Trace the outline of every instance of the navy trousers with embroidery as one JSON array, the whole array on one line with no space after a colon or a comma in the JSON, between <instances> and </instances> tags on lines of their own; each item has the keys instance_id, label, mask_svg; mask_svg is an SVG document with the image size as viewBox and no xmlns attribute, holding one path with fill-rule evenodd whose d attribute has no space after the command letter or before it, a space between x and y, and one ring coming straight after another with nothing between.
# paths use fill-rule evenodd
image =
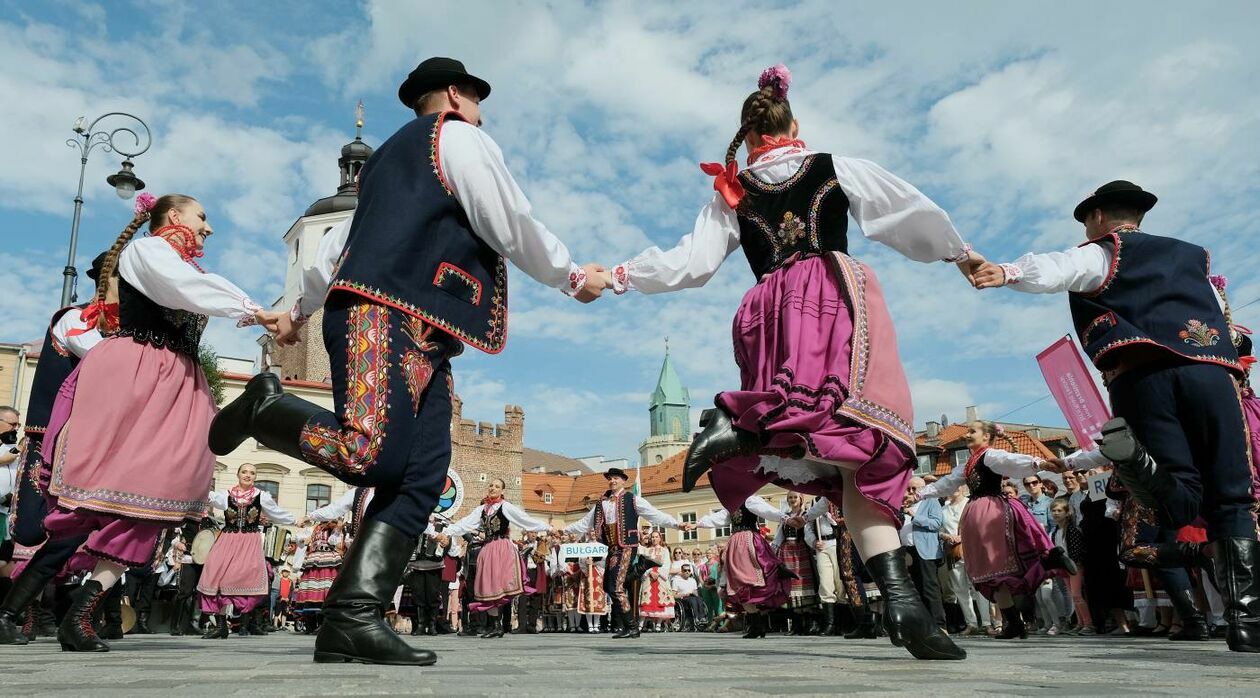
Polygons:
<instances>
[{"instance_id":1,"label":"navy trousers with embroidery","mask_svg":"<svg viewBox=\"0 0 1260 698\"><path fill-rule=\"evenodd\" d=\"M1198 363L1169 366L1152 365L1132 369L1115 378L1108 387L1114 414L1127 420L1139 440L1162 469L1178 481L1177 494L1164 503L1165 525L1176 528L1189 524L1202 515L1210 539L1255 537L1255 524L1251 516L1250 465L1247 434L1237 388L1229 372L1220 366Z\"/></svg>"},{"instance_id":2,"label":"navy trousers with embroidery","mask_svg":"<svg viewBox=\"0 0 1260 698\"><path fill-rule=\"evenodd\" d=\"M303 459L351 485L375 487L375 494L363 518L388 524L411 536L421 535L435 507L451 461L450 427L453 389L449 359L463 351L458 340L405 313L340 292L329 297L323 321L324 342L329 356L335 411L312 416L299 438Z\"/></svg>"}]
</instances>

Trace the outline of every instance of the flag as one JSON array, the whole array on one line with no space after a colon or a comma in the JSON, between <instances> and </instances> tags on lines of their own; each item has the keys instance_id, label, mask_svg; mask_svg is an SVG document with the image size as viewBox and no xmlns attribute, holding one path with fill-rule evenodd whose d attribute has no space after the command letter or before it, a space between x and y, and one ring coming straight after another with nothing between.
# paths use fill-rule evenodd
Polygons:
<instances>
[{"instance_id":1,"label":"flag","mask_svg":"<svg viewBox=\"0 0 1260 698\"><path fill-rule=\"evenodd\" d=\"M1037 361L1052 394L1071 428L1081 450L1090 452L1096 448L1095 439L1100 437L1102 425L1110 419L1110 414L1071 336L1065 336L1037 355Z\"/></svg>"},{"instance_id":2,"label":"flag","mask_svg":"<svg viewBox=\"0 0 1260 698\"><path fill-rule=\"evenodd\" d=\"M636 497L641 496L641 463L636 468L636 479L632 488L632 494Z\"/></svg>"}]
</instances>

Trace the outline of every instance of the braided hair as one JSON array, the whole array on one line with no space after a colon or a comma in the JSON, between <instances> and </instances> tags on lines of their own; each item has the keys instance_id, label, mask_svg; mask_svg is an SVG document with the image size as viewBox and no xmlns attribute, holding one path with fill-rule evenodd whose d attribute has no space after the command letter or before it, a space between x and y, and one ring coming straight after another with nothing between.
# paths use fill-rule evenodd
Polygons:
<instances>
[{"instance_id":1,"label":"braided hair","mask_svg":"<svg viewBox=\"0 0 1260 698\"><path fill-rule=\"evenodd\" d=\"M741 112L741 125L727 150L725 161L729 163L734 162L737 151L750 132L766 135L782 134L790 131L794 118L790 105L785 96L780 98L781 90L772 83L767 85L752 93L745 99Z\"/></svg>"},{"instance_id":2,"label":"braided hair","mask_svg":"<svg viewBox=\"0 0 1260 698\"><path fill-rule=\"evenodd\" d=\"M104 305L115 275L120 254L136 233L147 222L151 231L155 230L165 223L171 211L196 200L192 197L180 194L167 194L157 199L150 210L138 210L133 219L121 233L106 253L98 279L95 302ZM101 330L105 329L106 316L102 314L99 321Z\"/></svg>"}]
</instances>

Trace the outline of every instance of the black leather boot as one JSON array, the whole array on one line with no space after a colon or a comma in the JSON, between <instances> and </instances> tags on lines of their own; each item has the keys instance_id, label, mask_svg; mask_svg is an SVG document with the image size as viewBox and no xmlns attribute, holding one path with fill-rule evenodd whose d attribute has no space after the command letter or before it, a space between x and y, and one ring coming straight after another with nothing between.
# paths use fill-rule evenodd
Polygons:
<instances>
[{"instance_id":1,"label":"black leather boot","mask_svg":"<svg viewBox=\"0 0 1260 698\"><path fill-rule=\"evenodd\" d=\"M855 628L849 632L843 635L844 639L876 639L878 635L874 615L869 606L864 604L853 609L853 612L857 619L857 624Z\"/></svg>"},{"instance_id":2,"label":"black leather boot","mask_svg":"<svg viewBox=\"0 0 1260 698\"><path fill-rule=\"evenodd\" d=\"M995 636L998 639L1027 639L1027 629L1019 609L1015 607L1009 607L1000 609L1004 623L1003 630Z\"/></svg>"},{"instance_id":3,"label":"black leather boot","mask_svg":"<svg viewBox=\"0 0 1260 698\"><path fill-rule=\"evenodd\" d=\"M58 640L63 651L86 652L107 652L111 648L98 637L93 627L96 611L107 593L97 581L89 580L73 593L71 605L63 619L58 631Z\"/></svg>"},{"instance_id":4,"label":"black leather boot","mask_svg":"<svg viewBox=\"0 0 1260 698\"><path fill-rule=\"evenodd\" d=\"M185 616L186 604L177 599L172 605L172 614L169 633L172 636L183 636L185 633Z\"/></svg>"},{"instance_id":5,"label":"black leather boot","mask_svg":"<svg viewBox=\"0 0 1260 698\"><path fill-rule=\"evenodd\" d=\"M41 594L49 583L82 542L86 541L86 536L49 540L38 550L12 585L0 604L0 645L27 645L27 638L21 631L26 622L28 608L36 613L32 636L40 630L49 631L43 620L39 600ZM51 632L45 632L50 635L56 633L55 623Z\"/></svg>"},{"instance_id":6,"label":"black leather boot","mask_svg":"<svg viewBox=\"0 0 1260 698\"><path fill-rule=\"evenodd\" d=\"M904 553L898 548L875 556L865 562L865 567L880 589L884 602L884 624L894 646L905 646L917 659L944 660L960 660L966 658L966 652L955 644L938 626L924 605L913 584L906 566Z\"/></svg>"},{"instance_id":7,"label":"black leather boot","mask_svg":"<svg viewBox=\"0 0 1260 698\"><path fill-rule=\"evenodd\" d=\"M207 623L205 632L201 639L226 639L229 635L229 624L226 614L214 614L215 625Z\"/></svg>"},{"instance_id":8,"label":"black leather boot","mask_svg":"<svg viewBox=\"0 0 1260 698\"><path fill-rule=\"evenodd\" d=\"M745 615L746 627L746 631L742 637L744 639L756 639L765 638L767 634L769 625L769 621L766 613L748 613Z\"/></svg>"},{"instance_id":9,"label":"black leather boot","mask_svg":"<svg viewBox=\"0 0 1260 698\"><path fill-rule=\"evenodd\" d=\"M1112 461L1123 485L1136 500L1153 511L1162 523L1178 529L1182 524L1171 520L1163 503L1170 500L1178 487L1176 481L1159 466L1137 439L1123 418L1113 418L1103 425L1101 438L1098 442L1101 453Z\"/></svg>"},{"instance_id":10,"label":"black leather boot","mask_svg":"<svg viewBox=\"0 0 1260 698\"><path fill-rule=\"evenodd\" d=\"M248 381L241 395L219 411L211 424L208 440L211 451L218 455L228 455L253 434L254 420L263 407L277 400L284 392L279 378L269 371L255 376Z\"/></svg>"},{"instance_id":11,"label":"black leather boot","mask_svg":"<svg viewBox=\"0 0 1260 698\"><path fill-rule=\"evenodd\" d=\"M132 629L132 634L153 634L148 625L149 616L148 612L137 613L137 619L135 625Z\"/></svg>"},{"instance_id":12,"label":"black leather boot","mask_svg":"<svg viewBox=\"0 0 1260 698\"><path fill-rule=\"evenodd\" d=\"M425 634L424 629L428 621L428 610L418 607L417 606L416 617L410 633L411 636L421 636Z\"/></svg>"},{"instance_id":13,"label":"black leather boot","mask_svg":"<svg viewBox=\"0 0 1260 698\"><path fill-rule=\"evenodd\" d=\"M825 602L821 604L823 620L820 630L820 634L824 636L831 636L835 634L836 622L836 604Z\"/></svg>"},{"instance_id":14,"label":"black leather boot","mask_svg":"<svg viewBox=\"0 0 1260 698\"><path fill-rule=\"evenodd\" d=\"M380 521L370 520L363 523L337 577L328 593L323 607L324 619L316 638L314 660L321 663L351 662L398 665L432 665L438 659L432 651L412 648L383 621L384 612L401 580L406 565L418 539ZM293 449L298 442L294 433Z\"/></svg>"},{"instance_id":15,"label":"black leather boot","mask_svg":"<svg viewBox=\"0 0 1260 698\"><path fill-rule=\"evenodd\" d=\"M479 636L483 639L490 639L501 638L505 636L504 624L504 620L510 617L510 605L499 608L501 612L497 615L489 615L487 631Z\"/></svg>"},{"instance_id":16,"label":"black leather boot","mask_svg":"<svg viewBox=\"0 0 1260 698\"><path fill-rule=\"evenodd\" d=\"M1230 538L1213 542L1215 571L1225 606L1225 618L1228 628L1226 636L1227 644L1232 651L1260 653L1260 583L1257 579L1257 572L1260 543L1254 538Z\"/></svg>"},{"instance_id":17,"label":"black leather boot","mask_svg":"<svg viewBox=\"0 0 1260 698\"><path fill-rule=\"evenodd\" d=\"M106 594L100 606L102 610L103 624L99 632L100 639L107 640L119 640L124 639L124 633L122 627L122 613L121 606L123 588L121 584L115 584Z\"/></svg>"},{"instance_id":18,"label":"black leather boot","mask_svg":"<svg viewBox=\"0 0 1260 698\"><path fill-rule=\"evenodd\" d=\"M480 635L483 631L483 627L484 623L482 619L484 612L468 612L468 621L464 628L457 634L462 637L475 637Z\"/></svg>"},{"instance_id":19,"label":"black leather boot","mask_svg":"<svg viewBox=\"0 0 1260 698\"><path fill-rule=\"evenodd\" d=\"M1172 641L1206 641L1210 639L1204 615L1198 610L1193 589L1186 588L1176 592L1168 591L1171 602L1181 621L1181 628L1178 632L1169 634L1168 639Z\"/></svg>"},{"instance_id":20,"label":"black leather boot","mask_svg":"<svg viewBox=\"0 0 1260 698\"><path fill-rule=\"evenodd\" d=\"M756 453L761 448L761 438L757 434L739 429L734 426L729 416L720 407L702 411L700 422L703 431L695 437L686 457L683 476L683 492L691 492L700 478L717 463L738 456Z\"/></svg>"},{"instance_id":21,"label":"black leather boot","mask_svg":"<svg viewBox=\"0 0 1260 698\"><path fill-rule=\"evenodd\" d=\"M624 609L621 612L621 631L613 635L613 639L631 639L640 637L640 631L638 621L631 612Z\"/></svg>"}]
</instances>

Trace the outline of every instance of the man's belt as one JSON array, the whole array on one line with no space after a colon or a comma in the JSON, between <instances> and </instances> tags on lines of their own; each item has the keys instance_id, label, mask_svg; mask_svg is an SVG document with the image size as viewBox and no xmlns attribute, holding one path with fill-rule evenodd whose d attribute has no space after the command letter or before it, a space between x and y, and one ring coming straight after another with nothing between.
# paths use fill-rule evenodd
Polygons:
<instances>
[{"instance_id":1,"label":"man's belt","mask_svg":"<svg viewBox=\"0 0 1260 698\"><path fill-rule=\"evenodd\" d=\"M833 533L827 534L820 537L820 540L825 541L832 541L836 539L836 535Z\"/></svg>"}]
</instances>

